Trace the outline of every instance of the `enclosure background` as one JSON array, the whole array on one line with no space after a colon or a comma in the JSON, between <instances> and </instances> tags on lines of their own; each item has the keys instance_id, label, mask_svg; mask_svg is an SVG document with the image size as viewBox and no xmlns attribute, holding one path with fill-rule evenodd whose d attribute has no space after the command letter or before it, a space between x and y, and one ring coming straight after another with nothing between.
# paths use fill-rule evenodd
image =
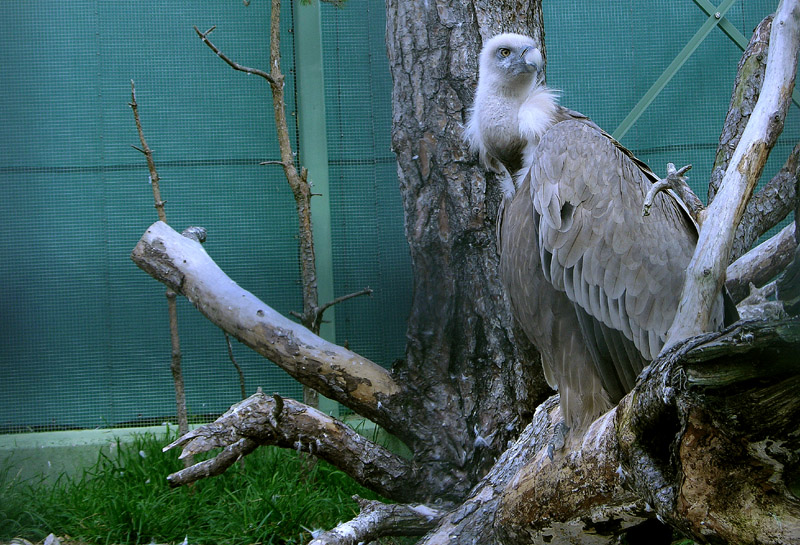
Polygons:
<instances>
[{"instance_id":1,"label":"enclosure background","mask_svg":"<svg viewBox=\"0 0 800 545\"><path fill-rule=\"evenodd\" d=\"M218 27L212 37L222 49L244 65L268 67L268 3L264 0L206 0L180 3L152 1L38 0L0 3L4 31L0 37L0 177L3 189L0 276L0 432L159 422L175 412L169 365L170 349L164 288L132 264L128 254L148 225L156 220L144 158L129 146L138 142L129 106L131 79L135 80L143 124L158 165L170 223L179 230L194 224L208 228L207 251L232 278L283 313L301 309L294 204L280 168L258 164L278 157L268 87L263 80L232 71L198 41L191 27ZM386 366L403 355L411 282L395 162L390 146L391 86L384 41L385 11L380 1L349 0L343 9L321 5L335 291L337 296L370 286L376 294L336 307L336 340ZM549 84L561 90L563 104L587 114L611 132L707 18L690 0L566 2L544 1ZM694 164L691 180L697 191L706 184L741 51L716 28L622 141L660 173L668 162ZM196 415L221 413L240 397L238 381L221 334L183 300L178 303L189 412ZM301 388L282 371L240 345L233 347L245 374L248 394L259 387L297 398ZM294 32L291 5L284 5L282 50L290 118L294 120ZM726 16L746 37L778 1L742 0ZM793 106L783 135L764 176L767 180L776 172L800 136L798 109Z\"/></svg>"}]
</instances>

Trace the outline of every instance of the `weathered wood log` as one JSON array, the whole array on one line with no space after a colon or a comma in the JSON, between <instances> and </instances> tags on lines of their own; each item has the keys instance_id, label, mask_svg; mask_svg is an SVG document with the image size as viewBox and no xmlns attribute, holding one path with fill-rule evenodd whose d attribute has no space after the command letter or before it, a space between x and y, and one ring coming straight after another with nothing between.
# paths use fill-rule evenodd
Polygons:
<instances>
[{"instance_id":1,"label":"weathered wood log","mask_svg":"<svg viewBox=\"0 0 800 545\"><path fill-rule=\"evenodd\" d=\"M308 545L355 545L369 542L385 535L400 535L413 536L422 535L428 530L435 526L442 516L442 511L424 505L385 504L375 501L367 500L354 496L360 507L360 514L354 519L340 524L333 529L314 538Z\"/></svg>"},{"instance_id":2,"label":"weathered wood log","mask_svg":"<svg viewBox=\"0 0 800 545\"><path fill-rule=\"evenodd\" d=\"M639 517L656 516L698 540L725 543L796 543L800 538L800 435L798 431L800 412L800 319L773 322L740 323L722 333L697 337L663 355L644 372L635 389L622 400L619 406L595 422L580 444L557 451L551 462L540 453L520 470L506 489L497 519L506 543L572 543L573 536L589 532L600 537L600 527L610 530L606 541L581 541L588 543L606 543L631 521L623 514ZM626 498L630 500L629 509L624 509ZM623 508L615 512L606 508Z\"/></svg>"}]
</instances>

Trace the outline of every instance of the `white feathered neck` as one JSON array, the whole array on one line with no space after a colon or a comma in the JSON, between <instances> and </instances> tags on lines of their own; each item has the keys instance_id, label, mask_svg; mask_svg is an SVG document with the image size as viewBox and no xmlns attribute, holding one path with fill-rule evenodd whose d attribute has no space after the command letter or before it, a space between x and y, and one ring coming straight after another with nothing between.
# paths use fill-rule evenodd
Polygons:
<instances>
[{"instance_id":1,"label":"white feathered neck","mask_svg":"<svg viewBox=\"0 0 800 545\"><path fill-rule=\"evenodd\" d=\"M465 137L472 151L478 153L482 164L487 168L502 175L507 172L490 150L517 143L521 140L525 143L523 153L523 166L519 173L525 172L531 163L533 151L541 136L554 122L558 104L558 93L534 80L523 85L513 82L504 81L502 76L490 67L486 69L482 66L475 99L465 130ZM513 196L520 182L515 173L508 172L508 179L502 180L504 193L509 197Z\"/></svg>"}]
</instances>

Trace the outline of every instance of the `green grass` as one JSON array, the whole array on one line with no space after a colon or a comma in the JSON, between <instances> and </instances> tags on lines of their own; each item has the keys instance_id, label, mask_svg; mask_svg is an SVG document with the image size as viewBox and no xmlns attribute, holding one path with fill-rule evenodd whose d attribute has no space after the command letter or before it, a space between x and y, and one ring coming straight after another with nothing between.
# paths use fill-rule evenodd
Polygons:
<instances>
[{"instance_id":1,"label":"green grass","mask_svg":"<svg viewBox=\"0 0 800 545\"><path fill-rule=\"evenodd\" d=\"M312 464L295 452L262 447L220 476L203 480L189 487L170 489L165 480L166 475L183 468L177 452L162 453L161 448L170 439L143 434L128 444L119 444L113 455L101 454L95 465L78 478L63 476L54 484L15 481L14 476L0 472L0 541L17 536L39 541L49 533L92 544L122 544L179 543L187 536L190 544L246 545L255 543L270 544L302 544L311 539L306 529L327 529L356 515L358 505L350 498L354 494L376 499L374 494L359 485L342 472L323 462Z\"/></svg>"}]
</instances>

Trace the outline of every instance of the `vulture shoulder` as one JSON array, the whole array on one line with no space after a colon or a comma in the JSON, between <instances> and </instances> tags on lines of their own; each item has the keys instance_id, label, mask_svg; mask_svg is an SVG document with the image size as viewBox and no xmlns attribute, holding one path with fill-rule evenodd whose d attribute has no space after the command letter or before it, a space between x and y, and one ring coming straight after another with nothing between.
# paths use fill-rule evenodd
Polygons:
<instances>
[{"instance_id":1,"label":"vulture shoulder","mask_svg":"<svg viewBox=\"0 0 800 545\"><path fill-rule=\"evenodd\" d=\"M642 203L652 182L651 175L631 154L591 123L578 119L558 122L544 133L534 153L530 171L530 192L537 229L540 264L545 278L557 290L563 292L575 306L583 333L592 351L597 372L610 396L616 400L632 388L642 367L659 353L674 317L687 266L692 256L697 238L696 229L675 199L664 192L657 195L649 217L641 217Z\"/></svg>"}]
</instances>

